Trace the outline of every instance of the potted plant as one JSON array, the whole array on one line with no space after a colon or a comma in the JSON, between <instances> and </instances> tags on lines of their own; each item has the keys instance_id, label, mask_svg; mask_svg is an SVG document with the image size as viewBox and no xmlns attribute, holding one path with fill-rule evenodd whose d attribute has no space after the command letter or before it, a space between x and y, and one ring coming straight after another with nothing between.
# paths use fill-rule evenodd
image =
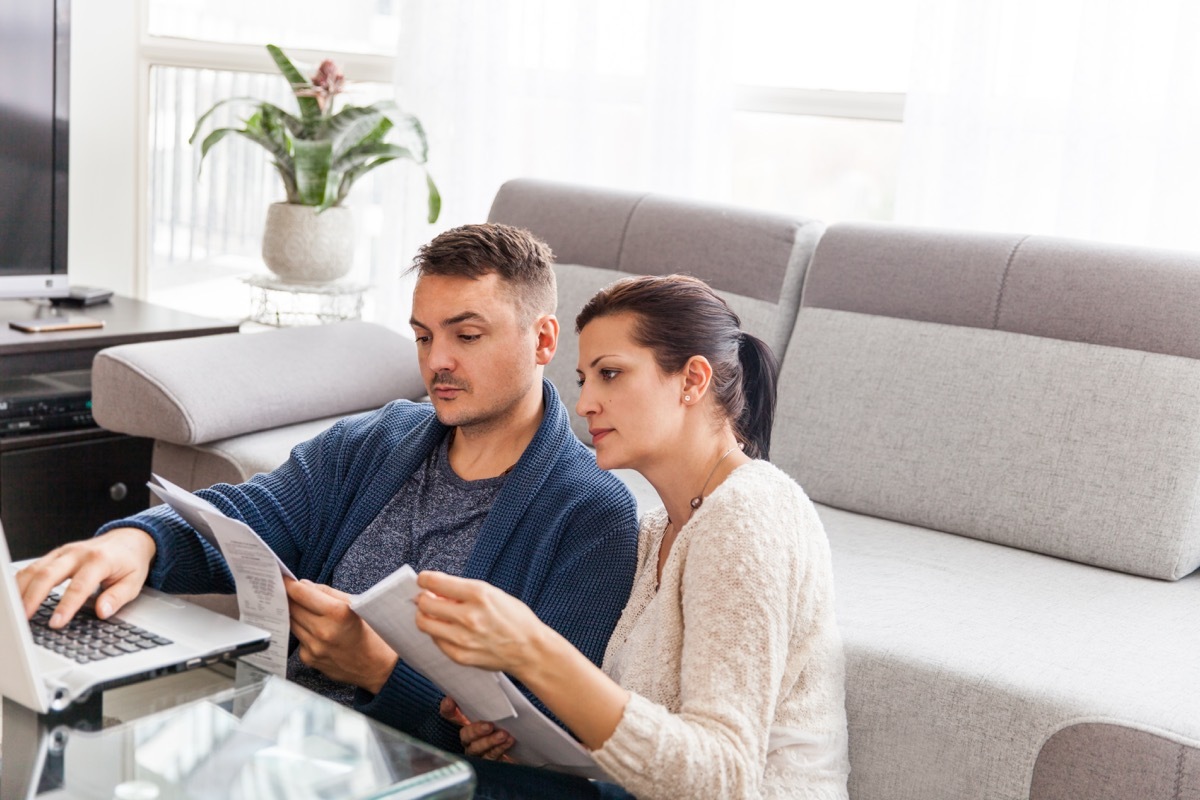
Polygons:
<instances>
[{"instance_id":1,"label":"potted plant","mask_svg":"<svg viewBox=\"0 0 1200 800\"><path fill-rule=\"evenodd\" d=\"M374 168L400 158L423 166L427 159L427 140L419 120L387 100L366 106L345 105L335 113L335 97L345 89L345 79L332 60L325 60L310 79L306 79L277 45L267 45L267 50L295 94L299 110L298 116L271 103L243 97L221 100L198 119L188 143L194 143L219 108L231 104L250 104L254 111L237 127L218 127L208 132L201 142L201 163L211 148L232 133L261 145L269 153L283 183L288 200L270 206L263 238L263 258L269 268L286 281L323 282L344 276L353 263L354 231L351 210L342 204L355 181ZM434 223L440 213L441 197L427 171L428 221ZM404 145L396 142L403 135Z\"/></svg>"}]
</instances>

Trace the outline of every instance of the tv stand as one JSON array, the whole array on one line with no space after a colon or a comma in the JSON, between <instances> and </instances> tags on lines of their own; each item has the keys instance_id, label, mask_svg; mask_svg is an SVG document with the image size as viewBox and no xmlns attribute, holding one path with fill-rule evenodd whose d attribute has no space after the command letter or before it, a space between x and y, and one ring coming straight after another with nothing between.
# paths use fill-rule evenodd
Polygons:
<instances>
[{"instance_id":1,"label":"tv stand","mask_svg":"<svg viewBox=\"0 0 1200 800\"><path fill-rule=\"evenodd\" d=\"M9 435L0 439L0 515L13 559L37 556L68 541L87 538L104 522L146 509L151 501L145 483L149 478L153 442L92 427ZM26 301L0 301L0 377L15 378L91 368L92 359L99 350L120 344L236 332L238 323L210 319L115 295L110 302L89 306L82 313L105 322L102 328L24 334L7 326L9 321L47 314L46 306Z\"/></svg>"}]
</instances>

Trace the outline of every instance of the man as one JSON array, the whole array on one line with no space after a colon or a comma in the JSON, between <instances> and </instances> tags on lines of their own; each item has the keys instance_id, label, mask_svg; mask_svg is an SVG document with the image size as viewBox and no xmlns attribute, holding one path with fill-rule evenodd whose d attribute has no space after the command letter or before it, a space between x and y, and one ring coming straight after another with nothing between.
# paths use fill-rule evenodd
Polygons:
<instances>
[{"instance_id":1,"label":"man","mask_svg":"<svg viewBox=\"0 0 1200 800\"><path fill-rule=\"evenodd\" d=\"M558 334L555 281L548 247L524 230L489 223L448 230L421 249L413 268L418 272L411 323L430 404L396 401L376 411L344 419L316 438L297 446L284 466L236 486L220 484L197 494L256 530L301 580L287 584L295 643L289 662L289 677L443 748L460 750L456 729L438 715L441 692L410 668L347 607L346 594L361 592L405 563L487 581L518 597L598 664L629 593L636 559L636 510L630 494L615 477L598 469L592 456L572 434L566 411L542 370L555 354ZM17 576L29 614L56 583L73 578L50 623L62 626L97 588L96 613L105 618L135 596L144 582L172 592L230 591L232 580L222 557L167 507L163 506L105 526L96 538L56 549Z\"/></svg>"}]
</instances>

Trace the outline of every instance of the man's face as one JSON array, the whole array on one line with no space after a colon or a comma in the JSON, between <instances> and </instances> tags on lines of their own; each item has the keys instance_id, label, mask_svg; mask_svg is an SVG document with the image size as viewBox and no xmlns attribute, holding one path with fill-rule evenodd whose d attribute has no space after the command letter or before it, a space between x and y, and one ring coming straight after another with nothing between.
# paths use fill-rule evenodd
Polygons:
<instances>
[{"instance_id":1,"label":"man's face","mask_svg":"<svg viewBox=\"0 0 1200 800\"><path fill-rule=\"evenodd\" d=\"M418 358L424 381L439 421L448 426L503 426L522 399L532 390L539 372L537 323L520 324L520 313L510 290L496 273L492 273L478 279L453 276L422 276L415 286L411 324L416 336Z\"/></svg>"}]
</instances>

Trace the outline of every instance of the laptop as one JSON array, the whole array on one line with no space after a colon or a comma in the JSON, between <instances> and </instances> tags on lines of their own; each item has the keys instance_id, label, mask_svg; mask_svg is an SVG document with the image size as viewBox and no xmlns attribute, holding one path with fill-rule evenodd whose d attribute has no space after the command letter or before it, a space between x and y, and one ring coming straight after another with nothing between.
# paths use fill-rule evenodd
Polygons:
<instances>
[{"instance_id":1,"label":"laptop","mask_svg":"<svg viewBox=\"0 0 1200 800\"><path fill-rule=\"evenodd\" d=\"M4 668L0 670L0 695L41 713L59 711L95 691L133 683L171 672L178 672L266 649L270 634L180 598L148 588L108 620L98 620L88 605L61 631L51 631L45 623L57 599L57 590L31 620L26 620L7 543L0 524L0 653L4 653Z\"/></svg>"}]
</instances>

